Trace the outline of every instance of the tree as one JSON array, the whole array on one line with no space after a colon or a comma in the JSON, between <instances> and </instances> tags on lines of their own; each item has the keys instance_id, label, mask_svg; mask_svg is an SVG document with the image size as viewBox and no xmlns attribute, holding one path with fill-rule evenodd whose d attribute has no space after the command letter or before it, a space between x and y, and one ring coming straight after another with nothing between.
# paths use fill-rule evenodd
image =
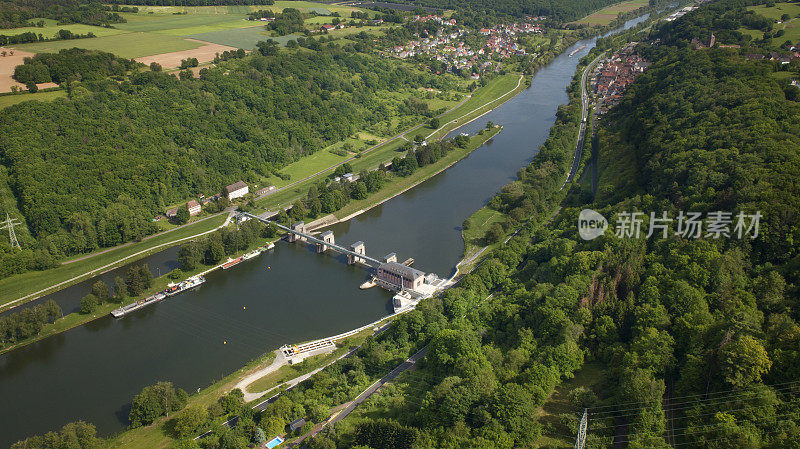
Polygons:
<instances>
[{"instance_id":1,"label":"tree","mask_svg":"<svg viewBox=\"0 0 800 449\"><path fill-rule=\"evenodd\" d=\"M179 224L184 224L188 222L191 216L187 206L183 205L177 209L175 217L175 222Z\"/></svg>"},{"instance_id":2,"label":"tree","mask_svg":"<svg viewBox=\"0 0 800 449\"><path fill-rule=\"evenodd\" d=\"M148 264L142 264L140 267L141 278L144 289L148 289L153 286L154 278L153 274L149 268Z\"/></svg>"},{"instance_id":3,"label":"tree","mask_svg":"<svg viewBox=\"0 0 800 449\"><path fill-rule=\"evenodd\" d=\"M264 415L261 420L261 426L269 437L283 434L286 426L286 422L278 416L274 415Z\"/></svg>"},{"instance_id":4,"label":"tree","mask_svg":"<svg viewBox=\"0 0 800 449\"><path fill-rule=\"evenodd\" d=\"M502 239L505 233L502 227L499 223L493 223L490 227L486 234L486 242L489 244L497 243Z\"/></svg>"},{"instance_id":5,"label":"tree","mask_svg":"<svg viewBox=\"0 0 800 449\"><path fill-rule=\"evenodd\" d=\"M122 277L116 275L114 283L115 287L114 288L114 301L118 303L123 301L127 295L127 286L125 282Z\"/></svg>"},{"instance_id":6,"label":"tree","mask_svg":"<svg viewBox=\"0 0 800 449\"><path fill-rule=\"evenodd\" d=\"M38 92L38 86L33 82L28 82L26 85L27 90L31 93L35 93Z\"/></svg>"},{"instance_id":7,"label":"tree","mask_svg":"<svg viewBox=\"0 0 800 449\"><path fill-rule=\"evenodd\" d=\"M180 409L184 407L188 399L186 392L181 389L177 389L169 382L158 382L157 384L145 387L142 391L133 398L129 417L130 427L134 428L149 424L159 417Z\"/></svg>"},{"instance_id":8,"label":"tree","mask_svg":"<svg viewBox=\"0 0 800 449\"><path fill-rule=\"evenodd\" d=\"M80 302L80 312L84 314L90 314L95 312L99 306L100 302L96 296L90 293L83 297Z\"/></svg>"},{"instance_id":9,"label":"tree","mask_svg":"<svg viewBox=\"0 0 800 449\"><path fill-rule=\"evenodd\" d=\"M151 62L150 66L149 66L151 71L154 72L160 72L162 71L162 67L159 63L155 62Z\"/></svg>"},{"instance_id":10,"label":"tree","mask_svg":"<svg viewBox=\"0 0 800 449\"><path fill-rule=\"evenodd\" d=\"M139 296L144 292L145 288L145 283L142 277L142 271L140 266L131 266L127 271L125 283L127 287L127 291L129 295L134 297Z\"/></svg>"},{"instance_id":11,"label":"tree","mask_svg":"<svg viewBox=\"0 0 800 449\"><path fill-rule=\"evenodd\" d=\"M256 446L260 447L267 442L267 437L264 430L262 428L258 427L257 426L256 430L253 435L252 442L257 445Z\"/></svg>"},{"instance_id":12,"label":"tree","mask_svg":"<svg viewBox=\"0 0 800 449\"><path fill-rule=\"evenodd\" d=\"M722 373L725 381L732 386L741 388L760 381L762 376L768 372L772 364L767 352L761 343L751 336L744 336L724 345L721 349L719 357Z\"/></svg>"},{"instance_id":13,"label":"tree","mask_svg":"<svg viewBox=\"0 0 800 449\"><path fill-rule=\"evenodd\" d=\"M194 79L194 73L189 69L184 69L179 72L179 79L183 81L186 80L190 80Z\"/></svg>"},{"instance_id":14,"label":"tree","mask_svg":"<svg viewBox=\"0 0 800 449\"><path fill-rule=\"evenodd\" d=\"M173 433L179 438L185 438L196 434L200 428L202 426L206 423L209 417L207 409L200 405L194 405L187 408L174 418L172 425Z\"/></svg>"},{"instance_id":15,"label":"tree","mask_svg":"<svg viewBox=\"0 0 800 449\"><path fill-rule=\"evenodd\" d=\"M196 269L200 263L201 259L200 251L196 242L193 241L182 244L179 249L177 257L183 271L190 271Z\"/></svg>"},{"instance_id":16,"label":"tree","mask_svg":"<svg viewBox=\"0 0 800 449\"><path fill-rule=\"evenodd\" d=\"M92 286L91 293L101 302L105 302L109 300L111 296L110 290L106 284L101 280L97 280Z\"/></svg>"},{"instance_id":17,"label":"tree","mask_svg":"<svg viewBox=\"0 0 800 449\"><path fill-rule=\"evenodd\" d=\"M225 255L225 249L221 242L217 239L212 239L209 243L206 251L205 252L205 262L209 265L214 264L220 261Z\"/></svg>"}]
</instances>

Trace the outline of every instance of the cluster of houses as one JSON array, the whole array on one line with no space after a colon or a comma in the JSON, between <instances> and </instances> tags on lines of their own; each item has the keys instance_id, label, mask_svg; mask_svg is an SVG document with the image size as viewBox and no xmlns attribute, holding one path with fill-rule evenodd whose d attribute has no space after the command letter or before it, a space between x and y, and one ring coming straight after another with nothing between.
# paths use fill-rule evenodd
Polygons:
<instances>
[{"instance_id":1,"label":"cluster of houses","mask_svg":"<svg viewBox=\"0 0 800 449\"><path fill-rule=\"evenodd\" d=\"M457 23L456 19L448 19L442 16L436 15L424 15L426 16L415 15L409 20L416 22L427 22L432 21L438 23L442 25L446 25L455 26Z\"/></svg>"},{"instance_id":2,"label":"cluster of houses","mask_svg":"<svg viewBox=\"0 0 800 449\"><path fill-rule=\"evenodd\" d=\"M482 73L491 69L499 70L501 63L495 63L490 59L495 55L502 59L517 55L526 55L525 49L518 43L517 35L527 33L541 33L543 30L539 24L525 23L520 24L515 23L508 25L499 25L493 28L479 29L477 33L488 38L485 45L476 50L466 43L464 37L471 33L464 29L438 29L435 36L414 39L403 45L398 45L387 49L387 53L392 56L403 59L420 55L424 55L447 65L447 71L459 70L476 67ZM473 80L479 78L479 72L472 75ZM448 26L451 22L444 20ZM424 16L435 18L439 16Z\"/></svg>"},{"instance_id":3,"label":"cluster of houses","mask_svg":"<svg viewBox=\"0 0 800 449\"><path fill-rule=\"evenodd\" d=\"M214 195L210 197L206 197L202 194L198 195L198 200L194 199L190 200L185 204L189 212L190 217L200 214L202 210L202 207L211 202L219 200L224 195L230 201L243 197L249 193L249 186L243 181L239 181L230 185L229 185L224 188L222 193ZM172 219L177 216L177 212L180 207L179 205L166 211L165 215L167 219Z\"/></svg>"},{"instance_id":4,"label":"cluster of houses","mask_svg":"<svg viewBox=\"0 0 800 449\"><path fill-rule=\"evenodd\" d=\"M599 103L598 113L602 114L621 100L623 92L634 80L636 76L644 71L650 64L633 51L638 42L631 42L609 58L599 63L594 72L591 80L591 84Z\"/></svg>"}]
</instances>

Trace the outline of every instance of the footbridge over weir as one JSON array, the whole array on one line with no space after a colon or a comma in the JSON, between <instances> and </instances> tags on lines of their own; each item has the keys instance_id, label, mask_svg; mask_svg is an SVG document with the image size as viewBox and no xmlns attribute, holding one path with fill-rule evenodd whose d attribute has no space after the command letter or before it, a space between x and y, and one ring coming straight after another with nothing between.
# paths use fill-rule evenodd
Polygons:
<instances>
[{"instance_id":1,"label":"footbridge over weir","mask_svg":"<svg viewBox=\"0 0 800 449\"><path fill-rule=\"evenodd\" d=\"M321 252L330 249L339 252L348 256L348 263L363 263L376 269L384 262L366 255L363 242L357 242L352 245L352 250L335 243L333 237L333 232L321 234L322 239L316 237L305 231L305 227L302 222L298 223L291 227L282 224L275 221L245 212L237 212L239 215L258 220L265 223L274 225L279 228L289 233L293 239L290 241L301 240L316 243Z\"/></svg>"}]
</instances>

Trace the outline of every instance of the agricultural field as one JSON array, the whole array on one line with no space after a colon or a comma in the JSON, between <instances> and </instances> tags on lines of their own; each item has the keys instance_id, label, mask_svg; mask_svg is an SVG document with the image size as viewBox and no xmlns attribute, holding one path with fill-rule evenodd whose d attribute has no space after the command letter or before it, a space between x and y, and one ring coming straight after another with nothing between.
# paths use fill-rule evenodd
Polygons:
<instances>
[{"instance_id":1,"label":"agricultural field","mask_svg":"<svg viewBox=\"0 0 800 449\"><path fill-rule=\"evenodd\" d=\"M619 14L629 12L649 5L649 0L629 0L606 7L577 21L572 22L578 24L587 24L591 26L604 26L610 24Z\"/></svg>"},{"instance_id":2,"label":"agricultural field","mask_svg":"<svg viewBox=\"0 0 800 449\"><path fill-rule=\"evenodd\" d=\"M90 32L99 37L120 34L126 32L119 29L109 28L80 24L57 25L55 21L51 20L45 20L45 27L40 27L34 26L9 29L0 29L0 34L11 35L15 35L30 32L40 35L46 38L51 38L55 37L59 30L67 30L75 34L79 34L84 35ZM38 19L32 22L38 22Z\"/></svg>"},{"instance_id":3,"label":"agricultural field","mask_svg":"<svg viewBox=\"0 0 800 449\"><path fill-rule=\"evenodd\" d=\"M184 39L180 37L162 35L151 33L137 32L135 33L127 33L89 39L42 42L18 45L12 48L34 53L47 52L57 52L63 49L78 47L88 49L110 52L124 58L134 58L170 52L189 50L200 47L203 43Z\"/></svg>"},{"instance_id":4,"label":"agricultural field","mask_svg":"<svg viewBox=\"0 0 800 449\"><path fill-rule=\"evenodd\" d=\"M42 101L51 101L58 98L64 98L67 94L65 90L58 90L54 91L38 92L33 94L29 93L23 93L15 95L8 95L0 96L0 110L13 105L27 101L35 100Z\"/></svg>"},{"instance_id":5,"label":"agricultural field","mask_svg":"<svg viewBox=\"0 0 800 449\"><path fill-rule=\"evenodd\" d=\"M111 52L121 57L142 59L147 63L156 61L166 68L176 68L182 58L195 57L202 63L211 61L216 53L233 48L254 49L256 43L270 37L262 22L247 21L247 13L263 9L268 9L279 12L288 7L297 8L302 12L328 15L334 12L349 18L350 12L360 10L355 8L304 1L276 1L274 5L242 5L191 7L169 6L139 6L139 13L121 13L128 23L115 24L113 28L107 28L76 24L58 26L54 20L44 20L45 27L31 27L0 30L0 34L18 34L30 31L50 37L55 35L61 28L79 34L93 33L99 37L87 39L43 42L16 45L11 48L32 53L43 52L56 52L63 49L76 47ZM313 28L320 24L330 22L331 18L322 16L308 19L309 25ZM281 44L298 37L293 35L273 38ZM351 30L337 30L334 35L344 35L354 32ZM207 43L216 44L212 47L203 46ZM32 25L41 19L33 19Z\"/></svg>"}]
</instances>

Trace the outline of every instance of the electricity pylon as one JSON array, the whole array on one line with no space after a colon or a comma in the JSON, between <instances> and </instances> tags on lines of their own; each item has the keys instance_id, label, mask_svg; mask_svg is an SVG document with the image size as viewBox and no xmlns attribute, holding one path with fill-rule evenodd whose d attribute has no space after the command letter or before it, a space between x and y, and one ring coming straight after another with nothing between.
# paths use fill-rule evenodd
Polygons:
<instances>
[{"instance_id":1,"label":"electricity pylon","mask_svg":"<svg viewBox=\"0 0 800 449\"><path fill-rule=\"evenodd\" d=\"M584 449L588 424L587 414L587 410L584 411L580 424L576 440L575 449Z\"/></svg>"},{"instance_id":2,"label":"electricity pylon","mask_svg":"<svg viewBox=\"0 0 800 449\"><path fill-rule=\"evenodd\" d=\"M6 216L6 220L0 223L0 230L8 228L9 232L9 237L10 243L12 248L22 249L18 241L14 230L14 226L22 223L19 220L10 218L9 214L7 212Z\"/></svg>"}]
</instances>

